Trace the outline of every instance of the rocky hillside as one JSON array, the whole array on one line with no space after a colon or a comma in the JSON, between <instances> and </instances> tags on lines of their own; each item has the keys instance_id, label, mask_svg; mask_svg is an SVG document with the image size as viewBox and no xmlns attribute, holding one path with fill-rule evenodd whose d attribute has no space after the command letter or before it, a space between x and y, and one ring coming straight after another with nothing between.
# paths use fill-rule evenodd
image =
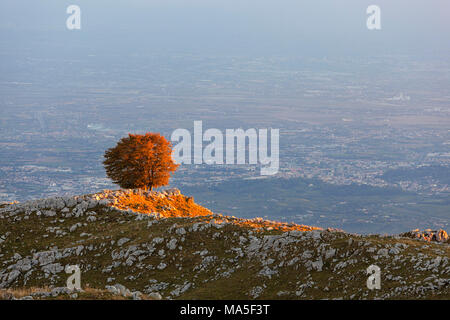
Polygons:
<instances>
[{"instance_id":1,"label":"rocky hillside","mask_svg":"<svg viewBox=\"0 0 450 320\"><path fill-rule=\"evenodd\" d=\"M115 298L156 299L371 299L450 299L450 250L446 234L438 232L439 236L422 236L416 231L396 236L363 236L330 229L325 229L254 219L249 220L215 214L196 204L193 199L180 194L177 189L161 193L142 193L131 191L107 191L97 194L76 197L56 198L4 205L0 205L0 298L53 299L59 298L76 299L111 299ZM81 284L84 291L76 293L64 289L68 276L63 269L68 265L78 265L81 269ZM366 269L373 264L381 268L381 290L369 290L366 285L367 278Z\"/></svg>"}]
</instances>

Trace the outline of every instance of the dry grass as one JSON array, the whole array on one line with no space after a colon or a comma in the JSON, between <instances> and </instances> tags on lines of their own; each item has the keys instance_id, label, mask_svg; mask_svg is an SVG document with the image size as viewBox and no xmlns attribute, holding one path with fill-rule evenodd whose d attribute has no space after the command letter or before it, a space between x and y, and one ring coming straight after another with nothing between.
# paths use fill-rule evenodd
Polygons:
<instances>
[{"instance_id":1,"label":"dry grass","mask_svg":"<svg viewBox=\"0 0 450 320\"><path fill-rule=\"evenodd\" d=\"M29 296L34 293L41 292L48 292L52 290L48 287L40 287L42 288L35 287L31 287L29 288L16 288L0 289L0 300L4 299L7 295L12 295L17 298L21 298L27 296Z\"/></svg>"},{"instance_id":2,"label":"dry grass","mask_svg":"<svg viewBox=\"0 0 450 320\"><path fill-rule=\"evenodd\" d=\"M187 197L181 194L175 195L166 195L159 193L143 194L134 192L130 192L120 196L115 199L115 207L124 210L132 209L133 211L144 214L148 214L158 212L162 218L190 218L212 216L213 214L211 211L195 203L193 197ZM289 223L285 223L273 221L265 220L261 218L249 219L243 219L220 215L215 215L213 222L220 224L223 223L230 223L244 227L255 229L255 231L267 231L276 230L284 232L289 231L304 231L321 230L319 228Z\"/></svg>"},{"instance_id":3,"label":"dry grass","mask_svg":"<svg viewBox=\"0 0 450 320\"><path fill-rule=\"evenodd\" d=\"M211 211L199 205L195 204L192 197L186 197L183 195L175 195L167 196L160 194L143 195L134 193L130 193L119 197L117 199L116 207L123 210L131 209L140 213L146 213L159 212L163 218L184 217L189 217L208 216L213 214Z\"/></svg>"},{"instance_id":4,"label":"dry grass","mask_svg":"<svg viewBox=\"0 0 450 320\"><path fill-rule=\"evenodd\" d=\"M59 300L71 300L75 299L80 300L129 300L133 298L130 296L115 295L104 289L98 289L86 287L82 292L77 292L77 296L78 297L74 298L67 294L62 294L55 297L40 298L39 296L33 296L34 300L46 299ZM16 299L18 299L38 293L47 292L51 292L51 289L48 287L31 287L29 288L18 288L0 289L0 300L9 300L13 297ZM146 295L142 293L141 298L143 300L153 300Z\"/></svg>"}]
</instances>

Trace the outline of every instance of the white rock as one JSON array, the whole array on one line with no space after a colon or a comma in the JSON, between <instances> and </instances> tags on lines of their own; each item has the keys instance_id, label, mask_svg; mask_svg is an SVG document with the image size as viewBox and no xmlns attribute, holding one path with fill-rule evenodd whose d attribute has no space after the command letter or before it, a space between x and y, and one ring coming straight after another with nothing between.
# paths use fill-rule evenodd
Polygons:
<instances>
[{"instance_id":1,"label":"white rock","mask_svg":"<svg viewBox=\"0 0 450 320\"><path fill-rule=\"evenodd\" d=\"M157 292L152 292L147 295L152 299L157 300L161 300L162 298L161 294L160 294Z\"/></svg>"},{"instance_id":2,"label":"white rock","mask_svg":"<svg viewBox=\"0 0 450 320\"><path fill-rule=\"evenodd\" d=\"M168 265L163 262L162 262L156 267L160 270L164 270L167 266Z\"/></svg>"},{"instance_id":3,"label":"white rock","mask_svg":"<svg viewBox=\"0 0 450 320\"><path fill-rule=\"evenodd\" d=\"M184 235L186 234L186 230L184 228L180 228L176 230L176 234L179 235Z\"/></svg>"},{"instance_id":4,"label":"white rock","mask_svg":"<svg viewBox=\"0 0 450 320\"><path fill-rule=\"evenodd\" d=\"M121 246L127 242L131 240L128 238L122 238L118 240L117 245L120 246Z\"/></svg>"},{"instance_id":5,"label":"white rock","mask_svg":"<svg viewBox=\"0 0 450 320\"><path fill-rule=\"evenodd\" d=\"M167 246L169 249L170 250L175 250L177 246L177 239L172 239L168 242Z\"/></svg>"}]
</instances>

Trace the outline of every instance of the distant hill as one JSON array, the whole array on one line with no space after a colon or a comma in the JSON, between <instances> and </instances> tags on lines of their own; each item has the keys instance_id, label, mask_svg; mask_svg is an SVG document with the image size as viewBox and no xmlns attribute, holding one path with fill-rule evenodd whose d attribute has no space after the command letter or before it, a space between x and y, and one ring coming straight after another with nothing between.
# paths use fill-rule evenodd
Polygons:
<instances>
[{"instance_id":1,"label":"distant hill","mask_svg":"<svg viewBox=\"0 0 450 320\"><path fill-rule=\"evenodd\" d=\"M106 191L101 193L74 197L54 198L11 204L0 205L0 298L51 299L259 299L450 299L450 248L445 232L435 233L428 231L431 242L415 239L421 232L406 233L402 236L390 236L350 234L340 230L326 229L257 219L244 219L216 214L196 204L193 198L184 196L177 189L164 192L142 193L129 191ZM83 292L74 293L64 288L69 275L63 269L68 265L79 265ZM381 270L381 290L369 290L366 285L367 269L371 265L377 265Z\"/></svg>"}]
</instances>

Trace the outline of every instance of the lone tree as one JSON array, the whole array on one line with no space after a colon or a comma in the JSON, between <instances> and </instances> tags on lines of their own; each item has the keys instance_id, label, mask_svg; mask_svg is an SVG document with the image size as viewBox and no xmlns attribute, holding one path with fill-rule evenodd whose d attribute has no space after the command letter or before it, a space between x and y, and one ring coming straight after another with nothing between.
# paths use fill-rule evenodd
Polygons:
<instances>
[{"instance_id":1,"label":"lone tree","mask_svg":"<svg viewBox=\"0 0 450 320\"><path fill-rule=\"evenodd\" d=\"M150 189L169 184L170 175L177 169L178 165L174 163L171 155L172 151L172 145L165 137L157 133L147 133L144 135L134 134L130 134L119 141L115 147L107 150L104 155L105 159L103 163L105 167L107 175L118 185L123 188L141 188Z\"/></svg>"}]
</instances>

